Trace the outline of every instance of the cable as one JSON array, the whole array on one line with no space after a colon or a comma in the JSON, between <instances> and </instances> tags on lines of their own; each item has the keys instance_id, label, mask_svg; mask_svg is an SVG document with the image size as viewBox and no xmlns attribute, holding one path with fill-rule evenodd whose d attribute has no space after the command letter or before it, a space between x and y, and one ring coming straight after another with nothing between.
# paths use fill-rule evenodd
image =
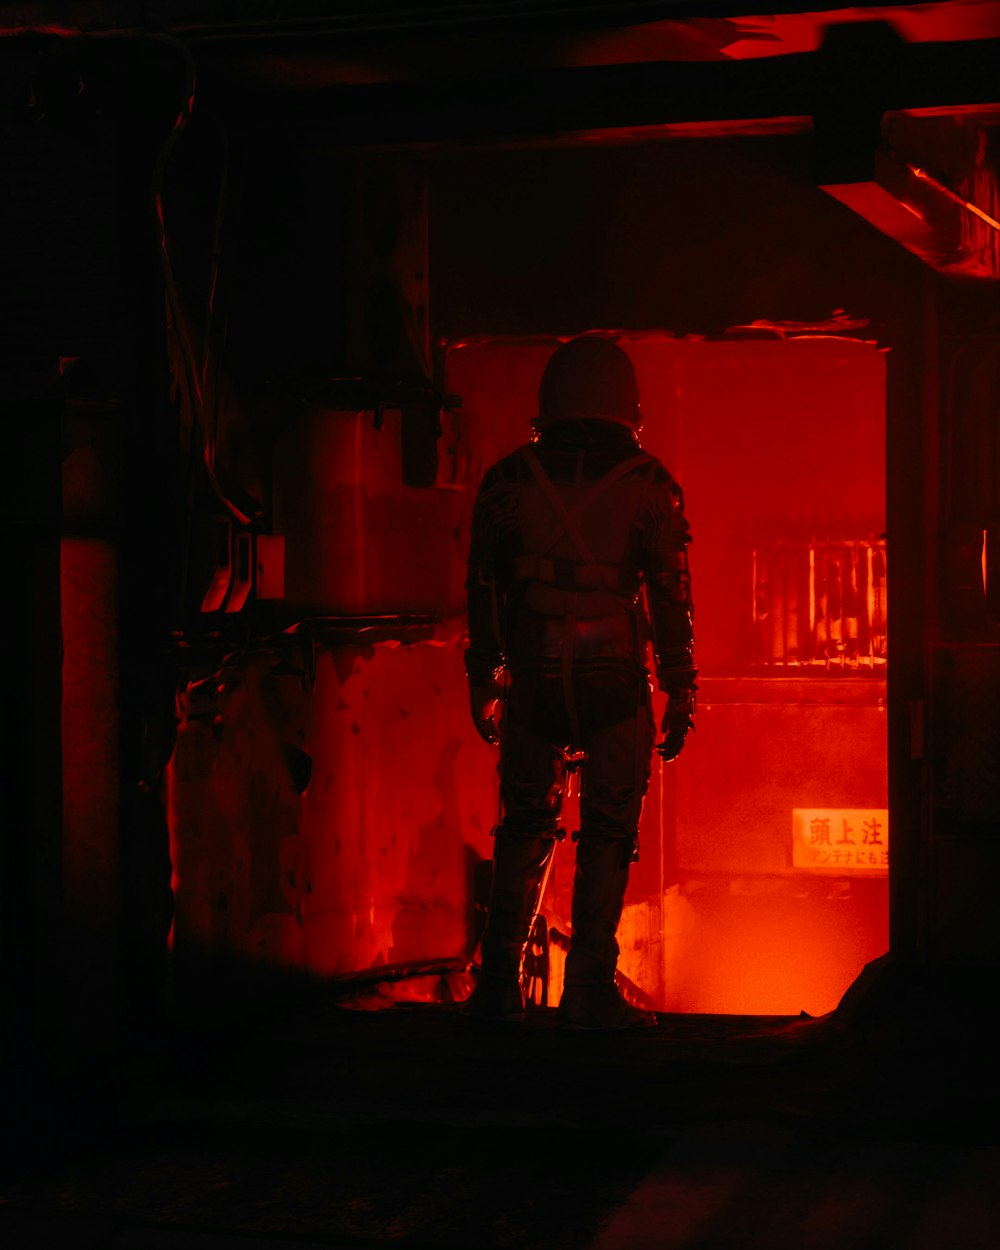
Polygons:
<instances>
[{"instance_id":1,"label":"cable","mask_svg":"<svg viewBox=\"0 0 1000 1250\"><path fill-rule=\"evenodd\" d=\"M203 382L207 375L209 319L206 320L205 355L201 371L197 366L171 261L167 242L163 201L163 189L166 167L181 135L192 118L196 83L196 70L193 57L188 48L177 40L169 40L170 44L180 53L186 69L185 93L182 106L172 129L161 149L154 166L153 189L153 206L165 286L168 329L173 332L181 358L185 394L187 402L202 439L203 449L202 461L213 493L238 524L245 528L252 524L252 519L227 496L215 473L215 442L213 432L206 429ZM210 312L212 307L217 276L217 245L221 227L218 219L225 182L223 177L213 243L213 265L210 283Z\"/></svg>"},{"instance_id":2,"label":"cable","mask_svg":"<svg viewBox=\"0 0 1000 1250\"><path fill-rule=\"evenodd\" d=\"M33 25L3 28L4 35L33 36L68 41L90 41L94 40L157 44L170 49L182 62L184 70L184 98L173 127L157 156L154 166L152 193L152 207L163 272L167 309L167 329L175 338L181 359L182 377L177 379L201 435L204 451L202 457L212 491L231 516L244 528L249 527L253 519L228 498L215 473L214 462L214 441L206 431L202 387L195 355L190 340L167 245L163 205L163 183L166 166L177 142L193 113L196 76L194 56L185 44L173 36L156 32L122 30L108 31L82 31L54 25Z\"/></svg>"}]
</instances>

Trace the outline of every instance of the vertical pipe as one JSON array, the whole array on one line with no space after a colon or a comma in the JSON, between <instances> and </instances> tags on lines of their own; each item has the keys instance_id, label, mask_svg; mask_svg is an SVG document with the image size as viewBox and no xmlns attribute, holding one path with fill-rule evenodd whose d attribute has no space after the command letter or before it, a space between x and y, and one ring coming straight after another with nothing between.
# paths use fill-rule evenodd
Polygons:
<instances>
[{"instance_id":1,"label":"vertical pipe","mask_svg":"<svg viewBox=\"0 0 1000 1250\"><path fill-rule=\"evenodd\" d=\"M765 550L755 551L755 605L754 610L756 659L761 663L768 663L770 656L769 636L770 592L769 580L770 564L770 554Z\"/></svg>"},{"instance_id":2,"label":"vertical pipe","mask_svg":"<svg viewBox=\"0 0 1000 1250\"><path fill-rule=\"evenodd\" d=\"M758 607L759 589L758 580L759 576L758 563L758 550L754 548L751 555L752 569L751 584L752 588L751 601L751 610L753 647L755 653L757 648L758 622ZM756 660L758 655L753 654L751 659Z\"/></svg>"},{"instance_id":3,"label":"vertical pipe","mask_svg":"<svg viewBox=\"0 0 1000 1250\"><path fill-rule=\"evenodd\" d=\"M818 651L816 635L816 627L817 623L816 612L816 548L815 541L811 541L808 548L808 659L813 663L818 657Z\"/></svg>"},{"instance_id":4,"label":"vertical pipe","mask_svg":"<svg viewBox=\"0 0 1000 1250\"><path fill-rule=\"evenodd\" d=\"M354 532L353 537L354 554L356 561L356 611L362 614L367 610L367 585L365 515L365 506L366 500L364 467L365 425L363 413L357 413L354 422L354 446L352 491Z\"/></svg>"},{"instance_id":5,"label":"vertical pipe","mask_svg":"<svg viewBox=\"0 0 1000 1250\"><path fill-rule=\"evenodd\" d=\"M799 663L800 649L800 638L799 576L800 564L799 553L801 549L796 546L786 552L784 575L785 593L785 646L786 662L796 665Z\"/></svg>"},{"instance_id":6,"label":"vertical pipe","mask_svg":"<svg viewBox=\"0 0 1000 1250\"><path fill-rule=\"evenodd\" d=\"M844 597L844 626L846 653L846 659L853 668L858 665L858 547L856 543L851 543L845 552L845 559L847 563L847 573Z\"/></svg>"},{"instance_id":7,"label":"vertical pipe","mask_svg":"<svg viewBox=\"0 0 1000 1250\"><path fill-rule=\"evenodd\" d=\"M828 571L827 575L828 593L828 619L831 659L836 658L842 667L844 658L842 561L840 552L832 546L827 549Z\"/></svg>"},{"instance_id":8,"label":"vertical pipe","mask_svg":"<svg viewBox=\"0 0 1000 1250\"><path fill-rule=\"evenodd\" d=\"M68 1025L71 1036L78 1033L106 1045L116 1036L120 970L118 953L121 904L119 878L120 840L120 682L118 650L119 555L110 542L98 539L67 537L61 543L61 626L63 647L61 724L63 816L62 882L67 948Z\"/></svg>"},{"instance_id":9,"label":"vertical pipe","mask_svg":"<svg viewBox=\"0 0 1000 1250\"><path fill-rule=\"evenodd\" d=\"M875 570L874 559L875 555L874 544L870 542L865 544L866 560L866 600L867 652L871 666L874 670L876 649L875 645L876 609L874 574Z\"/></svg>"},{"instance_id":10,"label":"vertical pipe","mask_svg":"<svg viewBox=\"0 0 1000 1250\"><path fill-rule=\"evenodd\" d=\"M828 619L828 559L825 547L820 547L817 552L816 603L816 629L815 633L816 659L826 662L828 668L830 657Z\"/></svg>"},{"instance_id":11,"label":"vertical pipe","mask_svg":"<svg viewBox=\"0 0 1000 1250\"><path fill-rule=\"evenodd\" d=\"M769 588L770 632L769 656L772 663L782 665L785 661L785 606L784 583L784 550L777 546L772 552L771 558L772 568Z\"/></svg>"},{"instance_id":12,"label":"vertical pipe","mask_svg":"<svg viewBox=\"0 0 1000 1250\"><path fill-rule=\"evenodd\" d=\"M887 580L886 555L884 546L880 545L879 549L874 553L874 591L876 630L876 655L884 661L887 657Z\"/></svg>"}]
</instances>

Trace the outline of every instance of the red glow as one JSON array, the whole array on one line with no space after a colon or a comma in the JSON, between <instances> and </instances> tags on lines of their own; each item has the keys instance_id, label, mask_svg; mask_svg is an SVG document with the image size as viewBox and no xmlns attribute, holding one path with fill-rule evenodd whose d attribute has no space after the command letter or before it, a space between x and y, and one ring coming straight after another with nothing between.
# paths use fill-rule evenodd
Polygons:
<instances>
[{"instance_id":1,"label":"red glow","mask_svg":"<svg viewBox=\"0 0 1000 1250\"><path fill-rule=\"evenodd\" d=\"M979 277L986 276L987 272L980 260L970 256L963 259L938 233L924 214L885 190L877 182L825 185L822 190L846 206L886 236L895 240L931 267L948 272L964 272Z\"/></svg>"},{"instance_id":2,"label":"red glow","mask_svg":"<svg viewBox=\"0 0 1000 1250\"><path fill-rule=\"evenodd\" d=\"M350 413L314 412L277 449L275 495L288 545L290 600L385 612L412 594L449 617L432 642L324 647L317 655L315 690L273 670L273 661L231 659L223 687L208 683L190 690L168 790L177 900L176 943L332 974L420 960L470 957L497 808L496 754L471 732L461 657L461 582L472 492L486 465L524 440L540 374L555 340L466 341L448 352L447 388L464 398L451 433L446 487L403 493L392 415L379 433ZM883 353L842 334L865 319L836 312L824 326L777 322L788 336L711 342L652 334L623 339L638 371L647 419L642 440L675 471L684 488L695 537L692 553L703 671L697 732L677 765L656 766L640 829L641 856L632 876L620 931L621 973L660 1010L786 1014L830 1011L862 967L886 949L886 883L793 868L793 809L885 809L884 685L872 668L796 679L753 670L752 539L810 541L816 533L851 540L883 532ZM568 839L558 850L542 908L551 935L549 1002L558 1001L570 914L575 849ZM312 757L312 781L300 794L286 764L291 747ZM575 828L575 797L563 820Z\"/></svg>"},{"instance_id":3,"label":"red glow","mask_svg":"<svg viewBox=\"0 0 1000 1250\"><path fill-rule=\"evenodd\" d=\"M65 853L68 862L67 887L79 890L78 905L96 914L109 900L91 897L94 884L103 872L112 873L116 853L108 841L117 824L118 790L117 737L119 726L118 699L117 622L118 575L116 554L110 544L101 540L64 538L61 548L61 615L63 646L62 756Z\"/></svg>"},{"instance_id":4,"label":"red glow","mask_svg":"<svg viewBox=\"0 0 1000 1250\"><path fill-rule=\"evenodd\" d=\"M45 25L29 25L7 26L0 27L0 37L31 35L44 35L65 38L73 38L80 37L83 33L80 28L63 27L51 24Z\"/></svg>"},{"instance_id":5,"label":"red glow","mask_svg":"<svg viewBox=\"0 0 1000 1250\"><path fill-rule=\"evenodd\" d=\"M1000 222L982 209L968 200L962 197L934 178L924 170L910 163L907 167L915 177L932 185L934 189L950 200L966 209L995 230L1000 231Z\"/></svg>"},{"instance_id":6,"label":"red glow","mask_svg":"<svg viewBox=\"0 0 1000 1250\"><path fill-rule=\"evenodd\" d=\"M695 537L692 553L702 677L698 731L676 766L657 766L641 823L641 859L634 872L619 933L622 972L664 1010L774 1014L829 1011L866 962L884 952L888 941L886 880L849 883L792 869L794 807L886 807L884 686L873 672L820 685L787 677L738 678L744 626L750 651L753 532L808 542L813 535L878 535L884 527L883 458L884 356L875 345L844 337L844 329L864 330L865 319L837 311L823 326L774 322L775 338L712 343L650 335L624 340L638 370L646 420L642 442L676 472L683 487ZM450 355L451 388L468 397L473 464L486 462L514 445L550 345L480 342ZM568 934L573 848L563 845L557 856L545 910L550 930ZM559 945L550 951L552 998L557 997L563 957Z\"/></svg>"},{"instance_id":7,"label":"red glow","mask_svg":"<svg viewBox=\"0 0 1000 1250\"><path fill-rule=\"evenodd\" d=\"M903 39L910 43L952 42L1000 37L1000 4L973 0L939 0L933 3L898 6L848 7L823 11L658 21L575 36L560 43L555 62L577 66L639 63L655 61L696 62L757 59L817 52L829 27L844 24L886 22Z\"/></svg>"},{"instance_id":8,"label":"red glow","mask_svg":"<svg viewBox=\"0 0 1000 1250\"><path fill-rule=\"evenodd\" d=\"M60 848L62 899L66 928L65 985L69 988L74 1014L72 1029L80 1028L93 1038L114 1028L113 1014L105 997L119 965L120 698L117 635L119 586L117 553L110 542L97 539L63 537L61 544L62 724L61 756L62 840Z\"/></svg>"},{"instance_id":9,"label":"red glow","mask_svg":"<svg viewBox=\"0 0 1000 1250\"><path fill-rule=\"evenodd\" d=\"M876 181L823 186L823 190L932 267L943 272L994 278L1000 270L1000 219L967 196L970 190L993 209L998 198L995 172L981 154L986 152L992 122L972 113L958 118L959 133L965 132L965 151L969 146L968 135L976 135L977 159L957 161L947 174L964 195L927 171L926 166L898 155L883 154L876 164ZM930 114L896 114L887 125L890 142L900 151L920 152L923 160L938 160L947 144L947 125L956 126L955 118L943 126Z\"/></svg>"},{"instance_id":10,"label":"red glow","mask_svg":"<svg viewBox=\"0 0 1000 1250\"><path fill-rule=\"evenodd\" d=\"M903 38L910 43L952 42L1000 37L1000 4L943 0L942 2L904 6L886 6L858 7L808 13L790 13L732 18L726 23L739 31L742 37L724 47L725 56L734 59L748 59L815 52L820 47L828 26L850 23L886 22Z\"/></svg>"},{"instance_id":11,"label":"red glow","mask_svg":"<svg viewBox=\"0 0 1000 1250\"><path fill-rule=\"evenodd\" d=\"M171 770L169 797L177 895L176 944L303 968L324 975L469 954L474 866L492 853L489 832L496 819L495 755L466 728L467 706L458 640L443 637L435 643L359 645L323 650L316 656L316 687L310 694L295 675L274 676L271 661L234 663L223 690L211 684L191 689ZM287 747L307 752L313 764L310 784L299 794L287 765Z\"/></svg>"}]
</instances>

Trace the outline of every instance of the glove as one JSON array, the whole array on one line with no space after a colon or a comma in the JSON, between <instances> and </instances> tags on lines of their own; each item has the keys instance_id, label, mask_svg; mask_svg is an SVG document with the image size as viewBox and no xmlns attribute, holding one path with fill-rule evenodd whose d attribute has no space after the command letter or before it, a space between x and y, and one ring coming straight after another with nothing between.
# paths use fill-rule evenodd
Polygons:
<instances>
[{"instance_id":1,"label":"glove","mask_svg":"<svg viewBox=\"0 0 1000 1250\"><path fill-rule=\"evenodd\" d=\"M695 688L687 688L668 693L667 707L661 723L661 731L664 735L663 741L655 744L656 750L665 762L673 761L678 757L684 745L688 731L694 729Z\"/></svg>"},{"instance_id":2,"label":"glove","mask_svg":"<svg viewBox=\"0 0 1000 1250\"><path fill-rule=\"evenodd\" d=\"M500 739L499 725L502 706L502 689L498 683L492 682L483 686L474 685L470 686L470 711L477 732L489 745L496 745Z\"/></svg>"}]
</instances>

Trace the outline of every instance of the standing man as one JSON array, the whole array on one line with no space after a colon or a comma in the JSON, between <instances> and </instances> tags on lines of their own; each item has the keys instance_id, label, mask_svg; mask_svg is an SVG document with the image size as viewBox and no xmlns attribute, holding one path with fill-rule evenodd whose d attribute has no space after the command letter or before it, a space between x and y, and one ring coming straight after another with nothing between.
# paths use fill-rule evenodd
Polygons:
<instances>
[{"instance_id":1,"label":"standing man","mask_svg":"<svg viewBox=\"0 0 1000 1250\"><path fill-rule=\"evenodd\" d=\"M619 951L616 938L631 862L636 858L639 815L649 779L654 733L646 649L652 640L657 682L669 698L657 750L665 761L677 758L693 719L696 674L687 550L690 537L680 489L659 461L640 449L639 389L631 360L610 338L594 334L577 337L557 348L543 371L533 440L488 469L474 509L467 581L469 640L466 658L473 721L481 737L500 746L502 818L495 832L493 882L479 983L467 1007L472 1016L497 1021L524 1019L519 967L543 877L557 838L569 760L583 754L572 928L559 1021L573 1029L626 1028L655 1023L655 1017L624 1002L613 979Z\"/></svg>"}]
</instances>

